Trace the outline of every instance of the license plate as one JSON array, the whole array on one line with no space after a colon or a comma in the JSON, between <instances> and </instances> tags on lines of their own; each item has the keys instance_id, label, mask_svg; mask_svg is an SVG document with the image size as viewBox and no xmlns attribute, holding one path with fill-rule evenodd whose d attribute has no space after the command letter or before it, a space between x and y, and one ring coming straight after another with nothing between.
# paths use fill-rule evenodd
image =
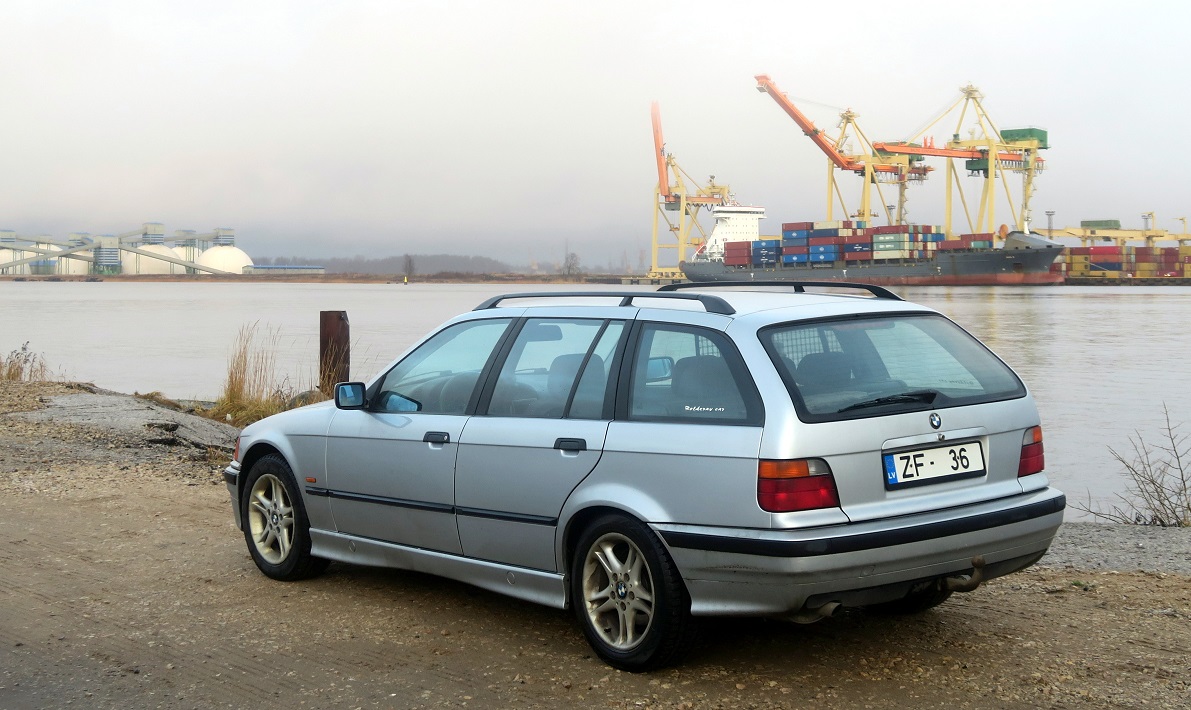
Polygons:
<instances>
[{"instance_id":1,"label":"license plate","mask_svg":"<svg viewBox=\"0 0 1191 710\"><path fill-rule=\"evenodd\" d=\"M886 489L907 487L954 478L976 477L985 474L985 464L981 444L977 441L930 448L903 451L883 454Z\"/></svg>"}]
</instances>

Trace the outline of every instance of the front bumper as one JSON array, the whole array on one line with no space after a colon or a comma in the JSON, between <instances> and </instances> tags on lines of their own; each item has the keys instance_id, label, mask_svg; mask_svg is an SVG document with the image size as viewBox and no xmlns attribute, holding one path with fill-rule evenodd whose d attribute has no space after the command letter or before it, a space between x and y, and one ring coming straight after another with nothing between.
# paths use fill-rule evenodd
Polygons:
<instances>
[{"instance_id":1,"label":"front bumper","mask_svg":"<svg viewBox=\"0 0 1191 710\"><path fill-rule=\"evenodd\" d=\"M223 473L223 477L231 498L231 503L233 510L234 521L237 529L242 529L241 520L241 514L239 502L239 490L238 485L240 474L240 462L233 460L225 469Z\"/></svg>"},{"instance_id":2,"label":"front bumper","mask_svg":"<svg viewBox=\"0 0 1191 710\"><path fill-rule=\"evenodd\" d=\"M653 526L667 545L688 587L694 615L769 615L796 612L811 602L816 606L831 600L847 605L873 604L900 598L919 582L971 572L973 556L982 555L987 562L987 579L1017 571L1034 563L1045 553L1063 519L1065 495L1050 488L1018 496L960 508L885 520L798 530L765 530L662 524Z\"/></svg>"}]
</instances>

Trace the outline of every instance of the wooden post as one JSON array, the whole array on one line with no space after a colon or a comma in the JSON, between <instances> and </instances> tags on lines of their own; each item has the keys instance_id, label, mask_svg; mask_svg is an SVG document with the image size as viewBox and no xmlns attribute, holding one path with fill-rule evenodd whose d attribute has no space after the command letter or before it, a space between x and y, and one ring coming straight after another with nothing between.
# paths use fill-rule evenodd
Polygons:
<instances>
[{"instance_id":1,"label":"wooden post","mask_svg":"<svg viewBox=\"0 0 1191 710\"><path fill-rule=\"evenodd\" d=\"M319 389L328 397L333 396L333 388L336 383L348 381L350 364L350 327L346 311L320 311L320 337L319 341L320 363L319 369L320 377Z\"/></svg>"}]
</instances>

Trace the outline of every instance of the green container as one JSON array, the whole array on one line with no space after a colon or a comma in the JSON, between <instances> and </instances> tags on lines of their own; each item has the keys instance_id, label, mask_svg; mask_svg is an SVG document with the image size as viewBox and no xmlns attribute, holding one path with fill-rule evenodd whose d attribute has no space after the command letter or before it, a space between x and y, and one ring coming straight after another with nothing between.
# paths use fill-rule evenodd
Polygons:
<instances>
[{"instance_id":1,"label":"green container","mask_svg":"<svg viewBox=\"0 0 1191 710\"><path fill-rule=\"evenodd\" d=\"M1002 140L1007 143L1023 142L1037 140L1039 143L1039 149L1049 149L1048 132L1044 129L1036 128L1032 128L1009 129L1005 129L1000 132Z\"/></svg>"},{"instance_id":2,"label":"green container","mask_svg":"<svg viewBox=\"0 0 1191 710\"><path fill-rule=\"evenodd\" d=\"M1106 219L1104 220L1084 220L1080 222L1081 228L1090 229L1106 229L1117 230L1121 229L1121 224L1119 220L1112 220Z\"/></svg>"},{"instance_id":3,"label":"green container","mask_svg":"<svg viewBox=\"0 0 1191 710\"><path fill-rule=\"evenodd\" d=\"M874 242L872 246L873 251L899 251L908 249L911 245L909 242L897 241L895 242Z\"/></svg>"}]
</instances>

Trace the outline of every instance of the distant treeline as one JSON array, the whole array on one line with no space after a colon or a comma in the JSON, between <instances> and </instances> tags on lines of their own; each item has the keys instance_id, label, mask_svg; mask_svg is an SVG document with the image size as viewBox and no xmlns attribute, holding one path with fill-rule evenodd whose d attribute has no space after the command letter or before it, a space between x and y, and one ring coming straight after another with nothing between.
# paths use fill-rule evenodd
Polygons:
<instances>
[{"instance_id":1,"label":"distant treeline","mask_svg":"<svg viewBox=\"0 0 1191 710\"><path fill-rule=\"evenodd\" d=\"M295 257L267 257L253 258L257 265L308 265L323 266L328 274L341 273L394 275L432 275L442 273L481 274L519 273L528 270L523 267L513 267L503 262L483 256L438 255L405 255L380 258L368 258L363 256L327 258Z\"/></svg>"}]
</instances>

